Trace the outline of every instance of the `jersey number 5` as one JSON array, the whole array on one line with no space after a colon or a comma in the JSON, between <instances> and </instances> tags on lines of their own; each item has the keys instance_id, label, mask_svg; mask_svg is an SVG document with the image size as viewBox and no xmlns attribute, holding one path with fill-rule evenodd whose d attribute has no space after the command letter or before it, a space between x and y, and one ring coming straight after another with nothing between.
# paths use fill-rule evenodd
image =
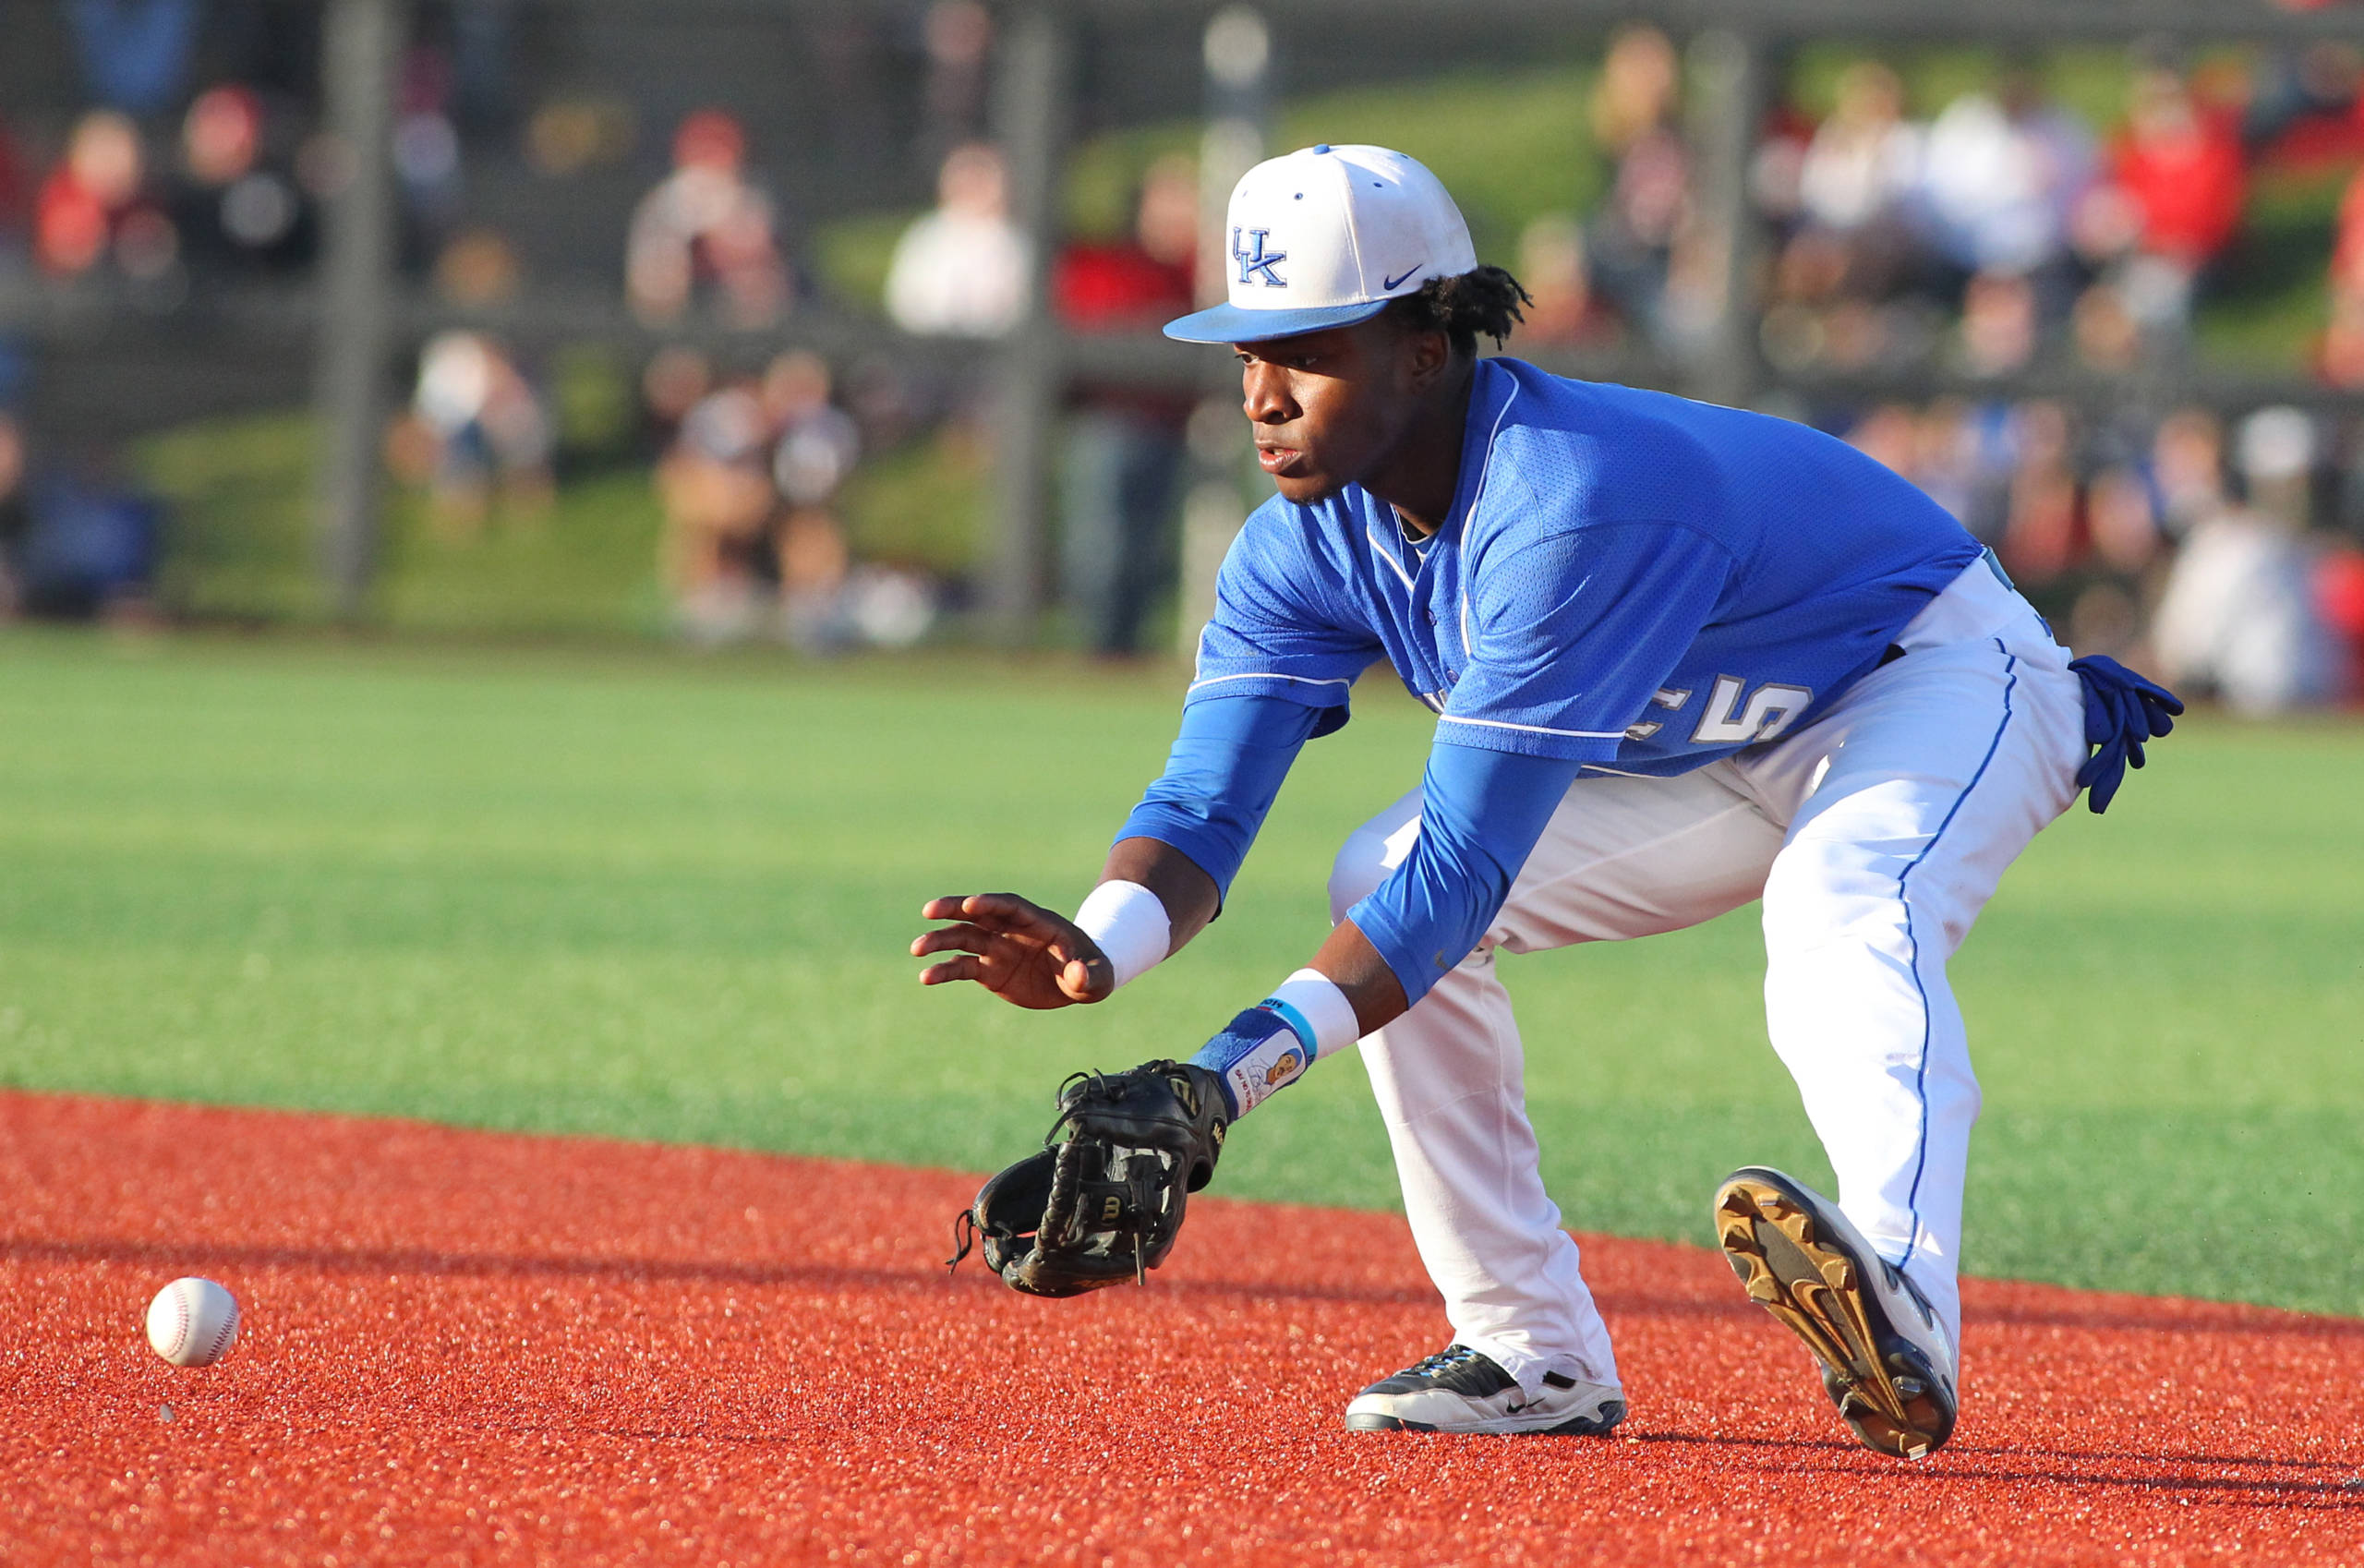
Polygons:
<instances>
[{"instance_id":1,"label":"jersey number 5","mask_svg":"<svg viewBox=\"0 0 2364 1568\"><path fill-rule=\"evenodd\" d=\"M1705 745L1752 744L1772 740L1794 724L1814 700L1811 689L1779 683L1764 684L1742 702L1747 684L1741 677L1717 676L1704 713L1693 737L1695 743Z\"/></svg>"}]
</instances>

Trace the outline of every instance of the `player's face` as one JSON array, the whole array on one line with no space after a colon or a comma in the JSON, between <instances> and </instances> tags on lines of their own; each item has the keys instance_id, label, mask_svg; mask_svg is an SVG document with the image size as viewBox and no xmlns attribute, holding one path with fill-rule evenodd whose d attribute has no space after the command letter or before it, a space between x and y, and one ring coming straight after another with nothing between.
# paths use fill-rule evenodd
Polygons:
<instances>
[{"instance_id":1,"label":"player's face","mask_svg":"<svg viewBox=\"0 0 2364 1568\"><path fill-rule=\"evenodd\" d=\"M1244 403L1261 465L1285 499L1300 505L1321 501L1371 475L1393 452L1418 412L1422 378L1411 337L1382 319L1355 326L1234 346L1242 366Z\"/></svg>"}]
</instances>

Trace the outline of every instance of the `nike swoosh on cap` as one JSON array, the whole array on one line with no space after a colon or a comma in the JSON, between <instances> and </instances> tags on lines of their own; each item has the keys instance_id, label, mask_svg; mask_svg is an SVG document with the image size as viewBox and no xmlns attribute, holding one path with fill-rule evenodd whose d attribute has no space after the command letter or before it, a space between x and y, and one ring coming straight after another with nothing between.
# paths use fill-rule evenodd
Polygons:
<instances>
[{"instance_id":1,"label":"nike swoosh on cap","mask_svg":"<svg viewBox=\"0 0 2364 1568\"><path fill-rule=\"evenodd\" d=\"M1419 270L1419 266L1416 266L1394 277L1384 280L1382 286L1383 291L1392 291Z\"/></svg>"}]
</instances>

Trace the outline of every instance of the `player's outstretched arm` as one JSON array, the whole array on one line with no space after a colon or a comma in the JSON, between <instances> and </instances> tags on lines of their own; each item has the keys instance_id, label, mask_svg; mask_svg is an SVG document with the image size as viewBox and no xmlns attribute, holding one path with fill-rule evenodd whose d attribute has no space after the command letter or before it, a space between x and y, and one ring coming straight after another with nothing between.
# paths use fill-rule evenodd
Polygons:
<instances>
[{"instance_id":1,"label":"player's outstretched arm","mask_svg":"<svg viewBox=\"0 0 2364 1568\"><path fill-rule=\"evenodd\" d=\"M921 971L923 985L974 980L1013 1005L1042 1010L1104 999L1116 986L1116 968L1101 947L1071 920L1013 893L939 896L923 906L923 918L956 923L922 935L911 946L913 956L957 955ZM1212 919L1220 898L1212 879L1180 851L1158 840L1134 838L1121 840L1112 850L1101 880L1130 882L1149 889L1164 907L1170 934L1167 951L1178 950Z\"/></svg>"}]
</instances>

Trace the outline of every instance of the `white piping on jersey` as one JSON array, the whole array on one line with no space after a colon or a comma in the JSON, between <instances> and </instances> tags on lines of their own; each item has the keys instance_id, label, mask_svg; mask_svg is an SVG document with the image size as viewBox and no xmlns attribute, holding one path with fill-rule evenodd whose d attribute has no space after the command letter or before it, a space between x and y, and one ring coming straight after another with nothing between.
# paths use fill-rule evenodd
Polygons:
<instances>
[{"instance_id":1,"label":"white piping on jersey","mask_svg":"<svg viewBox=\"0 0 2364 1568\"><path fill-rule=\"evenodd\" d=\"M1485 488L1490 477L1494 447L1501 427L1520 392L1519 384L1513 379L1510 396L1506 398L1489 434L1485 462L1465 518L1475 513L1481 502ZM1474 649L1468 631L1468 583L1465 572L1463 580L1458 622L1465 658L1474 659Z\"/></svg>"},{"instance_id":2,"label":"white piping on jersey","mask_svg":"<svg viewBox=\"0 0 2364 1568\"><path fill-rule=\"evenodd\" d=\"M1394 570L1409 591L1415 587L1414 576L1406 573L1394 552L1381 537L1375 525L1367 525L1367 537L1373 545L1375 555Z\"/></svg>"},{"instance_id":3,"label":"white piping on jersey","mask_svg":"<svg viewBox=\"0 0 2364 1568\"><path fill-rule=\"evenodd\" d=\"M1247 680L1278 680L1315 685L1335 684L1348 687L1352 682L1350 678L1321 679L1299 677L1278 672L1244 672L1194 681L1185 691L1195 691L1204 686L1230 681Z\"/></svg>"},{"instance_id":4,"label":"white piping on jersey","mask_svg":"<svg viewBox=\"0 0 2364 1568\"><path fill-rule=\"evenodd\" d=\"M1441 717L1441 721L1570 738L1608 739L1622 741L1625 737L1624 731L1587 731L1520 724L1511 722L1462 717L1447 714Z\"/></svg>"},{"instance_id":5,"label":"white piping on jersey","mask_svg":"<svg viewBox=\"0 0 2364 1568\"><path fill-rule=\"evenodd\" d=\"M1611 776L1633 778L1642 778L1654 777L1610 767L1600 765L1588 763L1580 766L1578 773L1596 773Z\"/></svg>"}]
</instances>

